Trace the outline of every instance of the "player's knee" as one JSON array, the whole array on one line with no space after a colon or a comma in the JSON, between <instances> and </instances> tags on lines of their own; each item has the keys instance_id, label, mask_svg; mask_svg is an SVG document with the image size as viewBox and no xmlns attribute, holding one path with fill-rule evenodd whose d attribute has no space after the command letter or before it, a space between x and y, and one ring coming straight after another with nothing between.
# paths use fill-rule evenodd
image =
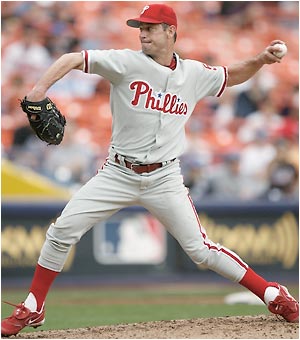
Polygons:
<instances>
[{"instance_id":1,"label":"player's knee","mask_svg":"<svg viewBox=\"0 0 300 340\"><path fill-rule=\"evenodd\" d=\"M71 246L79 241L79 238L73 236L67 233L65 229L56 227L55 224L51 224L47 231L46 235L46 239L52 246L55 250L62 251L68 251L68 250Z\"/></svg>"},{"instance_id":2,"label":"player's knee","mask_svg":"<svg viewBox=\"0 0 300 340\"><path fill-rule=\"evenodd\" d=\"M204 245L197 245L191 246L193 245L190 246L185 248L185 251L187 254L195 264L200 265L207 267L209 266L209 258L210 256L208 247L207 247Z\"/></svg>"}]
</instances>

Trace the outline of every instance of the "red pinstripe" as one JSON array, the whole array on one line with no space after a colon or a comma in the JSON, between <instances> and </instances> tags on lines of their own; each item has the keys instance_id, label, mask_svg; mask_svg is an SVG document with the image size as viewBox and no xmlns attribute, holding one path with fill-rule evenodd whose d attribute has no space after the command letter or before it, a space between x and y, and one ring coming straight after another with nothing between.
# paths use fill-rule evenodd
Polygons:
<instances>
[{"instance_id":1,"label":"red pinstripe","mask_svg":"<svg viewBox=\"0 0 300 340\"><path fill-rule=\"evenodd\" d=\"M85 49L84 52L84 62L85 60L84 68L84 72L87 73L88 73L88 53Z\"/></svg>"},{"instance_id":2,"label":"red pinstripe","mask_svg":"<svg viewBox=\"0 0 300 340\"><path fill-rule=\"evenodd\" d=\"M107 165L109 158L110 157L107 157L101 167L101 170L103 170L104 166Z\"/></svg>"},{"instance_id":3,"label":"red pinstripe","mask_svg":"<svg viewBox=\"0 0 300 340\"><path fill-rule=\"evenodd\" d=\"M220 90L217 95L217 97L220 97L224 91L227 83L228 74L227 76L227 68L223 66L224 72L224 81L222 86Z\"/></svg>"},{"instance_id":4,"label":"red pinstripe","mask_svg":"<svg viewBox=\"0 0 300 340\"><path fill-rule=\"evenodd\" d=\"M248 269L248 265L243 262L238 258L233 255L233 254L222 247L219 249L215 246L210 245L209 243L205 242L205 240L207 237L206 233L204 231L202 226L197 212L192 200L191 196L188 193L188 197L194 212L198 222L200 232L204 241L203 240L204 245L208 247L209 250L213 250L219 252L221 251L223 253L230 257L235 261L242 267L247 270Z\"/></svg>"}]
</instances>

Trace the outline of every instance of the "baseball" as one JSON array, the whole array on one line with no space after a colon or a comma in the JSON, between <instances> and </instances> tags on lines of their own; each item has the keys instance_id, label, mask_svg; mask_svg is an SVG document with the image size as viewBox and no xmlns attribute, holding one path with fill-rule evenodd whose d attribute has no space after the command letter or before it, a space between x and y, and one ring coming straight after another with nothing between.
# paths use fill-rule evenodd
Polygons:
<instances>
[{"instance_id":1,"label":"baseball","mask_svg":"<svg viewBox=\"0 0 300 340\"><path fill-rule=\"evenodd\" d=\"M276 57L281 58L286 55L287 51L287 46L285 44L277 43L276 44L272 46L278 48L278 51L272 53L276 56Z\"/></svg>"}]
</instances>

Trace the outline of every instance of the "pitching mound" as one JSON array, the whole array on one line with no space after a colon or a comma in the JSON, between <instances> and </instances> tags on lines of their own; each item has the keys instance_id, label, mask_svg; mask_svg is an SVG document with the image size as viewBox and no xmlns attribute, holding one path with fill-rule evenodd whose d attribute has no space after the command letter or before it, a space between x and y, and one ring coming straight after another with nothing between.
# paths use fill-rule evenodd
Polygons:
<instances>
[{"instance_id":1,"label":"pitching mound","mask_svg":"<svg viewBox=\"0 0 300 340\"><path fill-rule=\"evenodd\" d=\"M132 324L123 324L112 326L91 327L74 329L43 331L38 331L31 333L22 333L16 336L16 338L31 339L45 338L52 339L218 339L222 338L241 339L249 338L256 339L299 339L299 324L292 324L279 320L274 315L268 316L263 315L259 316L223 317L213 318L208 318L185 320L178 320L136 323Z\"/></svg>"}]
</instances>

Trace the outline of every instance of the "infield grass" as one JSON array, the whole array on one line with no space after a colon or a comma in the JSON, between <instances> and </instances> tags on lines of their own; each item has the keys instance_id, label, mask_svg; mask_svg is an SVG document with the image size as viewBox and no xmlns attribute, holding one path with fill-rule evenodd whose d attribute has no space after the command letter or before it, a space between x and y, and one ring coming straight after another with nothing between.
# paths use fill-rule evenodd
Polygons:
<instances>
[{"instance_id":1,"label":"infield grass","mask_svg":"<svg viewBox=\"0 0 300 340\"><path fill-rule=\"evenodd\" d=\"M160 320L185 319L225 316L269 314L264 305L249 305L245 304L227 305L223 303L225 295L243 290L235 285L222 287L215 285L202 287L198 285L179 287L165 285L161 287L132 288L126 287L110 288L104 287L94 288L53 288L48 295L46 306L46 323L38 330L61 329L85 327ZM27 296L27 290L5 289L2 293L2 300L18 303ZM2 303L2 318L10 315L13 307ZM297 288L289 289L293 294L297 294ZM32 328L28 328L23 331L32 331Z\"/></svg>"}]
</instances>

